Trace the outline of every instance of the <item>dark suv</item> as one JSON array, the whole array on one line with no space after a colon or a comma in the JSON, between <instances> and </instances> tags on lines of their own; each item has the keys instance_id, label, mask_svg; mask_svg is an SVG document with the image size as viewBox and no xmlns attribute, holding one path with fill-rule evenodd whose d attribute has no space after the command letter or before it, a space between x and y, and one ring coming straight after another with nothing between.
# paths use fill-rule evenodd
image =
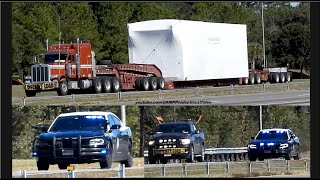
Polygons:
<instances>
[{"instance_id":1,"label":"dark suv","mask_svg":"<svg viewBox=\"0 0 320 180\"><path fill-rule=\"evenodd\" d=\"M131 129L122 123L120 119L114 114L110 112L77 112L60 114L52 123L48 129L42 127L43 134L42 132L34 142L33 153L33 157L37 157L37 164L38 170L49 170L49 165L58 164L60 169L65 169L71 164L76 164L100 162L100 168L111 168L113 162L119 162L123 164L127 167L131 167L133 162L132 153L132 136Z\"/></svg>"},{"instance_id":2,"label":"dark suv","mask_svg":"<svg viewBox=\"0 0 320 180\"><path fill-rule=\"evenodd\" d=\"M272 129L264 129L258 132L256 136L251 138L252 140L248 146L248 153L250 161L255 161L258 157L258 160L263 161L263 159L284 157L286 160L290 160L292 158L299 161L300 142L298 137L289 129L274 128Z\"/></svg>"},{"instance_id":3,"label":"dark suv","mask_svg":"<svg viewBox=\"0 0 320 180\"><path fill-rule=\"evenodd\" d=\"M160 163L166 164L169 159L185 159L189 162L194 162L195 158L199 161L204 161L205 144L205 140L204 133L197 128L193 122L169 122L165 123L162 123L156 127L155 132L149 132L152 136L149 142L148 153L148 159L150 164L156 164L160 159Z\"/></svg>"}]
</instances>

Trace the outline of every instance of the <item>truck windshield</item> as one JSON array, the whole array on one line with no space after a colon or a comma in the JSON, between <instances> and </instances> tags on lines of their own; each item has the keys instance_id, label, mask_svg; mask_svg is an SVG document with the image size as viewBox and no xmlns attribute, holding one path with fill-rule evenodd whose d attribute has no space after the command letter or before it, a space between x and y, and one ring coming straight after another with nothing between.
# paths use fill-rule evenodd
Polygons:
<instances>
[{"instance_id":1,"label":"truck windshield","mask_svg":"<svg viewBox=\"0 0 320 180\"><path fill-rule=\"evenodd\" d=\"M107 124L104 116L98 115L97 116L91 115L83 115L81 116L75 116L59 117L54 123L50 129L49 132L63 131L74 131L72 130L81 131L98 131L105 130Z\"/></svg>"},{"instance_id":2,"label":"truck windshield","mask_svg":"<svg viewBox=\"0 0 320 180\"><path fill-rule=\"evenodd\" d=\"M190 133L191 131L190 125L186 124L162 124L158 126L156 130L156 133Z\"/></svg>"},{"instance_id":3,"label":"truck windshield","mask_svg":"<svg viewBox=\"0 0 320 180\"><path fill-rule=\"evenodd\" d=\"M50 63L59 62L59 59L61 63L61 61L64 61L66 60L67 53L60 53L60 59L59 58L59 53L46 53L45 56L45 63Z\"/></svg>"},{"instance_id":4,"label":"truck windshield","mask_svg":"<svg viewBox=\"0 0 320 180\"><path fill-rule=\"evenodd\" d=\"M259 132L259 133L256 138L256 140L286 140L288 139L287 132L283 131L277 131L273 130L275 131L263 131Z\"/></svg>"}]
</instances>

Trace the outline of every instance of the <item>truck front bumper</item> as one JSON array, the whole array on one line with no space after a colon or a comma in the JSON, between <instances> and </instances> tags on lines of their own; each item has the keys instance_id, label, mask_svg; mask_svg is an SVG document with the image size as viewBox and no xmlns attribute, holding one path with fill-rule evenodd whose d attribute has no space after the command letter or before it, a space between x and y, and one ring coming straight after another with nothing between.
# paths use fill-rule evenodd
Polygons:
<instances>
[{"instance_id":1,"label":"truck front bumper","mask_svg":"<svg viewBox=\"0 0 320 180\"><path fill-rule=\"evenodd\" d=\"M27 83L24 85L24 89L26 90L33 91L45 91L54 90L60 87L59 86L59 85L57 81L53 81L51 82L32 83Z\"/></svg>"}]
</instances>

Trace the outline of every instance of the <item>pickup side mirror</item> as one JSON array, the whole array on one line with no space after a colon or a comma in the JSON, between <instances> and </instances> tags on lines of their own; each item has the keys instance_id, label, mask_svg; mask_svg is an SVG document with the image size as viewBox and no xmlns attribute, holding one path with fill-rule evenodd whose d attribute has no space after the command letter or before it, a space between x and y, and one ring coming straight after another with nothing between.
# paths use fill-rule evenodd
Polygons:
<instances>
[{"instance_id":1,"label":"pickup side mirror","mask_svg":"<svg viewBox=\"0 0 320 180\"><path fill-rule=\"evenodd\" d=\"M153 135L155 133L153 131L149 131L148 133L149 135Z\"/></svg>"},{"instance_id":2,"label":"pickup side mirror","mask_svg":"<svg viewBox=\"0 0 320 180\"><path fill-rule=\"evenodd\" d=\"M200 130L198 128L196 131L195 129L195 134L199 134L200 132Z\"/></svg>"},{"instance_id":3,"label":"pickup side mirror","mask_svg":"<svg viewBox=\"0 0 320 180\"><path fill-rule=\"evenodd\" d=\"M46 132L47 132L50 126L51 125L43 124L45 125L40 125L32 126L32 128L41 133Z\"/></svg>"},{"instance_id":4,"label":"pickup side mirror","mask_svg":"<svg viewBox=\"0 0 320 180\"><path fill-rule=\"evenodd\" d=\"M117 124L113 124L115 125L112 125L110 129L120 129L121 125Z\"/></svg>"},{"instance_id":5,"label":"pickup side mirror","mask_svg":"<svg viewBox=\"0 0 320 180\"><path fill-rule=\"evenodd\" d=\"M255 137L251 137L252 141Z\"/></svg>"}]
</instances>

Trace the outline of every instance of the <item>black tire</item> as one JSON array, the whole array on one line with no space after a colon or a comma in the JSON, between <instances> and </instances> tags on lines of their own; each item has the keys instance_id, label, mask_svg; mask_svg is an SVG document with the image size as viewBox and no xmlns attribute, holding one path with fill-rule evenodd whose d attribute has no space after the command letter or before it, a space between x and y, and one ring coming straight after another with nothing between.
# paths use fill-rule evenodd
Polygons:
<instances>
[{"instance_id":1,"label":"black tire","mask_svg":"<svg viewBox=\"0 0 320 180\"><path fill-rule=\"evenodd\" d=\"M148 78L141 78L140 83L141 90L146 91L148 91L150 86Z\"/></svg>"},{"instance_id":2,"label":"black tire","mask_svg":"<svg viewBox=\"0 0 320 180\"><path fill-rule=\"evenodd\" d=\"M288 72L285 73L286 79L287 82L291 82L292 81L291 76L292 75Z\"/></svg>"},{"instance_id":3,"label":"black tire","mask_svg":"<svg viewBox=\"0 0 320 180\"><path fill-rule=\"evenodd\" d=\"M280 81L280 77L279 73L273 73L272 77L273 83L279 83Z\"/></svg>"},{"instance_id":4,"label":"black tire","mask_svg":"<svg viewBox=\"0 0 320 180\"><path fill-rule=\"evenodd\" d=\"M157 77L157 89L164 89L165 83L164 79L161 77Z\"/></svg>"},{"instance_id":5,"label":"black tire","mask_svg":"<svg viewBox=\"0 0 320 180\"><path fill-rule=\"evenodd\" d=\"M155 157L151 156L150 156L148 160L149 164L156 164L157 163L157 159Z\"/></svg>"},{"instance_id":6,"label":"black tire","mask_svg":"<svg viewBox=\"0 0 320 180\"><path fill-rule=\"evenodd\" d=\"M268 75L268 79L269 83L272 83L273 81L273 74L271 73Z\"/></svg>"},{"instance_id":7,"label":"black tire","mask_svg":"<svg viewBox=\"0 0 320 180\"><path fill-rule=\"evenodd\" d=\"M37 93L35 90L25 90L25 93L27 97L32 97L36 96L36 92Z\"/></svg>"},{"instance_id":8,"label":"black tire","mask_svg":"<svg viewBox=\"0 0 320 180\"><path fill-rule=\"evenodd\" d=\"M40 159L38 159L37 163L37 167L39 171L42 170L48 170L50 165L47 161Z\"/></svg>"},{"instance_id":9,"label":"black tire","mask_svg":"<svg viewBox=\"0 0 320 180\"><path fill-rule=\"evenodd\" d=\"M59 96L63 96L67 95L69 90L68 88L68 84L66 80L64 79L59 82L59 87L57 91L57 92Z\"/></svg>"},{"instance_id":10,"label":"black tire","mask_svg":"<svg viewBox=\"0 0 320 180\"><path fill-rule=\"evenodd\" d=\"M92 87L92 89L94 93L98 93L97 94L102 92L102 83L101 79L96 77L95 79L94 77L92 84L93 82Z\"/></svg>"},{"instance_id":11,"label":"black tire","mask_svg":"<svg viewBox=\"0 0 320 180\"><path fill-rule=\"evenodd\" d=\"M113 150L110 141L107 146L107 149L109 149L109 151L107 155L102 159L101 159L99 163L100 163L100 168L103 169L110 169L112 166L112 154Z\"/></svg>"},{"instance_id":12,"label":"black tire","mask_svg":"<svg viewBox=\"0 0 320 180\"><path fill-rule=\"evenodd\" d=\"M201 145L201 156L197 158L197 161L200 162L204 162L205 160L205 149L203 145Z\"/></svg>"},{"instance_id":13,"label":"black tire","mask_svg":"<svg viewBox=\"0 0 320 180\"><path fill-rule=\"evenodd\" d=\"M290 152L286 154L285 159L286 160L291 160L292 158L292 153Z\"/></svg>"},{"instance_id":14,"label":"black tire","mask_svg":"<svg viewBox=\"0 0 320 180\"><path fill-rule=\"evenodd\" d=\"M164 158L160 158L160 163L163 164L167 164L168 163L168 159Z\"/></svg>"},{"instance_id":15,"label":"black tire","mask_svg":"<svg viewBox=\"0 0 320 180\"><path fill-rule=\"evenodd\" d=\"M116 77L112 77L111 80L112 88L112 92L119 92L121 89L121 84L120 79Z\"/></svg>"},{"instance_id":16,"label":"black tire","mask_svg":"<svg viewBox=\"0 0 320 180\"><path fill-rule=\"evenodd\" d=\"M249 79L250 78L247 77L243 78L243 83L244 85L248 85L249 83Z\"/></svg>"},{"instance_id":17,"label":"black tire","mask_svg":"<svg viewBox=\"0 0 320 180\"><path fill-rule=\"evenodd\" d=\"M149 89L153 91L153 90L157 90L158 85L157 84L157 77L150 77L149 80L149 84L150 88Z\"/></svg>"},{"instance_id":18,"label":"black tire","mask_svg":"<svg viewBox=\"0 0 320 180\"><path fill-rule=\"evenodd\" d=\"M281 83L285 83L286 81L285 73L280 73L280 81Z\"/></svg>"},{"instance_id":19,"label":"black tire","mask_svg":"<svg viewBox=\"0 0 320 180\"><path fill-rule=\"evenodd\" d=\"M104 79L103 77L101 81L102 83L102 88L103 92L108 93L110 93L112 91L112 87L110 78L108 77L104 77Z\"/></svg>"},{"instance_id":20,"label":"black tire","mask_svg":"<svg viewBox=\"0 0 320 180\"><path fill-rule=\"evenodd\" d=\"M249 156L249 161L256 161L257 157L250 155Z\"/></svg>"},{"instance_id":21,"label":"black tire","mask_svg":"<svg viewBox=\"0 0 320 180\"><path fill-rule=\"evenodd\" d=\"M294 156L293 157L294 160L300 160L300 153L298 151L297 154Z\"/></svg>"},{"instance_id":22,"label":"black tire","mask_svg":"<svg viewBox=\"0 0 320 180\"><path fill-rule=\"evenodd\" d=\"M189 154L189 158L187 158L187 162L192 163L194 163L194 148L192 145L190 148Z\"/></svg>"},{"instance_id":23,"label":"black tire","mask_svg":"<svg viewBox=\"0 0 320 180\"><path fill-rule=\"evenodd\" d=\"M69 166L71 165L68 163L58 163L58 166L60 170L64 170L67 169L68 165Z\"/></svg>"},{"instance_id":24,"label":"black tire","mask_svg":"<svg viewBox=\"0 0 320 180\"><path fill-rule=\"evenodd\" d=\"M132 146L130 142L128 150L128 159L124 161L121 162L121 164L125 164L125 167L132 167L133 163L132 150Z\"/></svg>"},{"instance_id":25,"label":"black tire","mask_svg":"<svg viewBox=\"0 0 320 180\"><path fill-rule=\"evenodd\" d=\"M261 75L259 74L254 74L255 82L257 84L261 84Z\"/></svg>"},{"instance_id":26,"label":"black tire","mask_svg":"<svg viewBox=\"0 0 320 180\"><path fill-rule=\"evenodd\" d=\"M259 162L260 161L264 161L264 157L258 157Z\"/></svg>"},{"instance_id":27,"label":"black tire","mask_svg":"<svg viewBox=\"0 0 320 180\"><path fill-rule=\"evenodd\" d=\"M250 84L254 84L255 82L255 78L253 74L251 72L249 75L249 82Z\"/></svg>"},{"instance_id":28,"label":"black tire","mask_svg":"<svg viewBox=\"0 0 320 180\"><path fill-rule=\"evenodd\" d=\"M139 91L140 89L141 91L141 81L140 83L141 79L142 78L137 78L135 81L135 89Z\"/></svg>"}]
</instances>

